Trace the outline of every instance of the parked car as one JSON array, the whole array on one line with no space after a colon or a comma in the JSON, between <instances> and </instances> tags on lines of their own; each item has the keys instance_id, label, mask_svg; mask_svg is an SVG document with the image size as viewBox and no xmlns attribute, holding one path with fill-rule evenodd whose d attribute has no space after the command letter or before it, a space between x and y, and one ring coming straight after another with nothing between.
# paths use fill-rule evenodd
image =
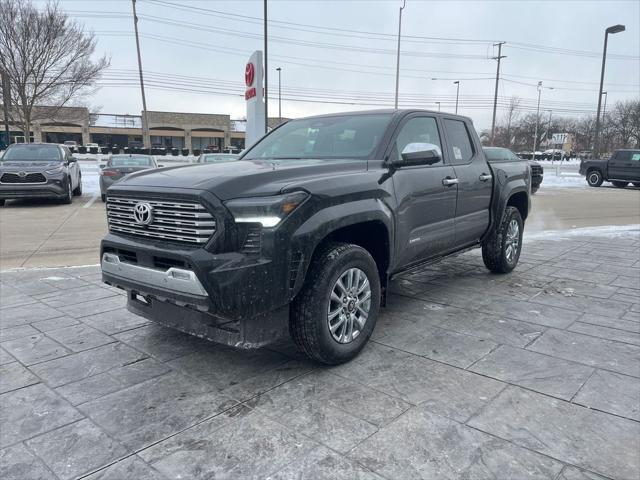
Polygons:
<instances>
[{"instance_id":1,"label":"parked car","mask_svg":"<svg viewBox=\"0 0 640 480\"><path fill-rule=\"evenodd\" d=\"M640 187L640 150L630 149L620 149L615 151L607 160L581 160L579 173L586 177L588 185L594 187L600 187L604 181L611 182L616 188L625 188L630 183L637 187Z\"/></svg>"},{"instance_id":2,"label":"parked car","mask_svg":"<svg viewBox=\"0 0 640 480\"><path fill-rule=\"evenodd\" d=\"M127 175L134 172L145 170L159 168L154 156L137 154L118 154L110 156L107 162L102 168L100 172L100 178L99 182L102 202L106 202L106 194L107 188Z\"/></svg>"},{"instance_id":3,"label":"parked car","mask_svg":"<svg viewBox=\"0 0 640 480\"><path fill-rule=\"evenodd\" d=\"M493 272L508 273L516 267L522 246L523 227L530 210L530 168L521 160L488 162L470 118L421 110L379 110L296 119L274 129L249 148L238 161L133 173L109 189L107 205L108 234L101 243L102 281L127 291L129 311L181 331L240 348L258 348L290 333L299 348L315 361L336 365L355 357L371 336L391 278L399 273L471 248L481 248L484 265Z\"/></svg>"},{"instance_id":4,"label":"parked car","mask_svg":"<svg viewBox=\"0 0 640 480\"><path fill-rule=\"evenodd\" d=\"M500 147L483 147L484 152L486 157L489 162L504 162L525 161L517 154L509 149ZM543 174L544 170L542 166L537 162L529 160L528 163L531 169L531 193L535 194L538 190L543 180Z\"/></svg>"},{"instance_id":5,"label":"parked car","mask_svg":"<svg viewBox=\"0 0 640 480\"><path fill-rule=\"evenodd\" d=\"M52 197L61 199L66 204L72 203L73 195L82 195L82 183L81 172L76 159L71 153L68 147L56 144L36 143L28 144L13 144L9 146L0 159L0 205L4 205L7 199L42 197Z\"/></svg>"},{"instance_id":6,"label":"parked car","mask_svg":"<svg viewBox=\"0 0 640 480\"><path fill-rule=\"evenodd\" d=\"M76 141L72 141L68 140L70 141L65 141L64 144L66 146L69 148L75 148L79 145L78 144Z\"/></svg>"},{"instance_id":7,"label":"parked car","mask_svg":"<svg viewBox=\"0 0 640 480\"><path fill-rule=\"evenodd\" d=\"M237 160L240 156L236 154L229 154L212 153L208 154L202 154L197 158L196 163L217 163L228 162Z\"/></svg>"}]
</instances>

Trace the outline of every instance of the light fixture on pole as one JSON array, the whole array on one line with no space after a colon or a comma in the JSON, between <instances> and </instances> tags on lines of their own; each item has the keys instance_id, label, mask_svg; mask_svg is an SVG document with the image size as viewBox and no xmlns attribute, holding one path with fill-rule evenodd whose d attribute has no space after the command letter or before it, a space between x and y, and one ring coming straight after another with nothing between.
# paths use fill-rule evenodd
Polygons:
<instances>
[{"instance_id":1,"label":"light fixture on pole","mask_svg":"<svg viewBox=\"0 0 640 480\"><path fill-rule=\"evenodd\" d=\"M438 105L438 112L442 111L441 110L441 102L435 102L436 105Z\"/></svg>"},{"instance_id":2,"label":"light fixture on pole","mask_svg":"<svg viewBox=\"0 0 640 480\"><path fill-rule=\"evenodd\" d=\"M456 98L455 110L455 114L459 113L458 112L458 103L459 97L460 81L454 81L453 83L457 85Z\"/></svg>"},{"instance_id":3,"label":"light fixture on pole","mask_svg":"<svg viewBox=\"0 0 640 480\"><path fill-rule=\"evenodd\" d=\"M603 92L603 85L606 59L608 35L610 34L614 34L625 31L625 26L620 24L608 27L605 31L601 73L596 120L594 144L593 154L594 158L599 158L599 144L600 122L600 118L601 104Z\"/></svg>"},{"instance_id":4,"label":"light fixture on pole","mask_svg":"<svg viewBox=\"0 0 640 480\"><path fill-rule=\"evenodd\" d=\"M397 55L396 72L395 93L395 97L394 108L397 109L398 107L399 78L400 54L401 30L402 16L402 12L406 4L406 0L403 0L403 6L399 10L399 24L397 44Z\"/></svg>"},{"instance_id":5,"label":"light fixture on pole","mask_svg":"<svg viewBox=\"0 0 640 480\"><path fill-rule=\"evenodd\" d=\"M275 68L277 69L278 75L278 108L279 124L282 123L281 106L281 73L282 67Z\"/></svg>"}]
</instances>

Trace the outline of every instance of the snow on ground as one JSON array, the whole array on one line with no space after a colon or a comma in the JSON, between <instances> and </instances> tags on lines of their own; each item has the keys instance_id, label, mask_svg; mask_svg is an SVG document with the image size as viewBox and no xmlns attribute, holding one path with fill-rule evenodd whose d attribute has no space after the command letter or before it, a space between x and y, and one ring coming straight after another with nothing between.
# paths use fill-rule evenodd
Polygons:
<instances>
[{"instance_id":1,"label":"snow on ground","mask_svg":"<svg viewBox=\"0 0 640 480\"><path fill-rule=\"evenodd\" d=\"M575 174L567 174L557 175L553 172L548 173L545 171L542 183L539 192L543 192L546 188L587 188L588 184L583 176Z\"/></svg>"},{"instance_id":2,"label":"snow on ground","mask_svg":"<svg viewBox=\"0 0 640 480\"><path fill-rule=\"evenodd\" d=\"M640 224L633 224L629 225L609 226L586 227L562 230L550 230L528 234L525 230L524 237L524 242L539 240L560 240L584 236L613 238L626 235L630 233L637 235L640 239Z\"/></svg>"}]
</instances>

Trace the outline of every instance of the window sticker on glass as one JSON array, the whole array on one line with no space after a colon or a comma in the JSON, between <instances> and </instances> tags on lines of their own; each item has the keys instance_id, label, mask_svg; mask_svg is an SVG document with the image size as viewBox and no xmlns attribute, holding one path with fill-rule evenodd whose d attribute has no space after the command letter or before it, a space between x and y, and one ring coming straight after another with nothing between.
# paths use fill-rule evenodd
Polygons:
<instances>
[{"instance_id":1,"label":"window sticker on glass","mask_svg":"<svg viewBox=\"0 0 640 480\"><path fill-rule=\"evenodd\" d=\"M462 152L460 148L456 146L453 146L453 150L454 156L456 160L462 160Z\"/></svg>"},{"instance_id":2,"label":"window sticker on glass","mask_svg":"<svg viewBox=\"0 0 640 480\"><path fill-rule=\"evenodd\" d=\"M640 161L640 153L636 153L638 154L633 154L631 160L634 161Z\"/></svg>"}]
</instances>

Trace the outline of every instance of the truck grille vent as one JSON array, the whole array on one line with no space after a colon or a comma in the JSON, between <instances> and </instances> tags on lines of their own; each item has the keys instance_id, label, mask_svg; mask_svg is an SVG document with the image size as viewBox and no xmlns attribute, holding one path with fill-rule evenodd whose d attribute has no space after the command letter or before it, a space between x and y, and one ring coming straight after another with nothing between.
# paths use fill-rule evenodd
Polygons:
<instances>
[{"instance_id":1,"label":"truck grille vent","mask_svg":"<svg viewBox=\"0 0 640 480\"><path fill-rule=\"evenodd\" d=\"M110 232L154 239L159 239L191 244L205 244L216 231L216 222L212 215L199 203L188 201L152 200L141 198L107 196L107 216ZM148 225L137 220L134 214L134 208L139 204L146 204L150 213L149 217L142 218L148 220Z\"/></svg>"},{"instance_id":2,"label":"truck grille vent","mask_svg":"<svg viewBox=\"0 0 640 480\"><path fill-rule=\"evenodd\" d=\"M138 264L137 258L137 254L135 252L127 250L110 247L105 247L104 250L105 253L111 253L117 255L121 261L132 264Z\"/></svg>"},{"instance_id":3,"label":"truck grille vent","mask_svg":"<svg viewBox=\"0 0 640 480\"><path fill-rule=\"evenodd\" d=\"M254 226L249 229L242 248L242 252L248 254L259 254L261 250L261 240L262 230L260 226Z\"/></svg>"},{"instance_id":4,"label":"truck grille vent","mask_svg":"<svg viewBox=\"0 0 640 480\"><path fill-rule=\"evenodd\" d=\"M539 165L535 164L531 164L531 170L533 175L539 175L543 174L543 167Z\"/></svg>"},{"instance_id":5,"label":"truck grille vent","mask_svg":"<svg viewBox=\"0 0 640 480\"><path fill-rule=\"evenodd\" d=\"M16 183L21 184L42 183L46 183L47 181L45 177L42 173L30 173L23 176L13 173L4 173L0 179L0 183Z\"/></svg>"}]
</instances>

